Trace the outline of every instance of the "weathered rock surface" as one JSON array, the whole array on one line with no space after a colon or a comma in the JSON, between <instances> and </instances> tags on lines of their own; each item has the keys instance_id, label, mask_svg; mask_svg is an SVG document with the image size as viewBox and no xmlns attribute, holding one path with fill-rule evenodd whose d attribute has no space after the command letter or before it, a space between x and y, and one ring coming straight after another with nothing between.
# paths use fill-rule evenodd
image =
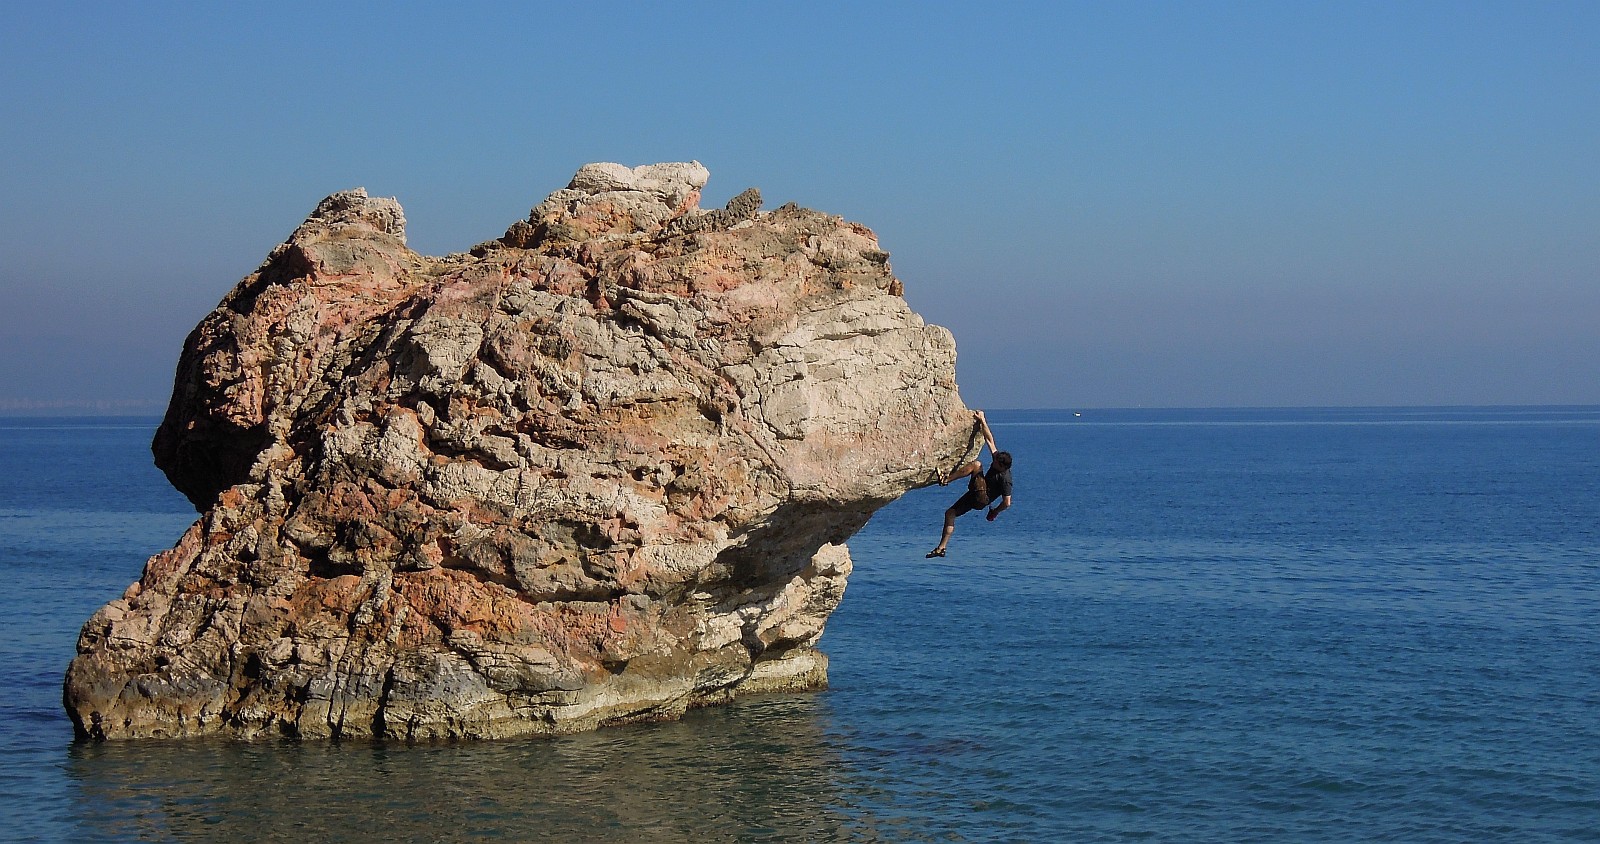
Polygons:
<instances>
[{"instance_id":1,"label":"weathered rock surface","mask_svg":"<svg viewBox=\"0 0 1600 844\"><path fill-rule=\"evenodd\" d=\"M203 514L172 549L150 559L140 580L87 621L65 683L65 705L81 733L96 737L235 735L478 737L567 732L627 721L666 718L746 692L821 687L827 659L814 648L853 565L844 543L881 506L928 479L964 448L971 421L955 390L953 338L910 311L872 233L857 223L789 205L764 213L753 189L715 212L697 209L707 170L694 164L589 165L498 239L437 259L408 250L400 205L356 190L332 195L195 329L185 344L171 404L153 445L158 465Z\"/></svg>"}]
</instances>

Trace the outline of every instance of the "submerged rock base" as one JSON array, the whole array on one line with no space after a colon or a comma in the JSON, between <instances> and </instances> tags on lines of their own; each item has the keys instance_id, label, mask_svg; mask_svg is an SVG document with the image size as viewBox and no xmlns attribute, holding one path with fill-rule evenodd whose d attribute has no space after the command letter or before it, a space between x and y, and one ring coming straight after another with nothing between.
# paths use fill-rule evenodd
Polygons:
<instances>
[{"instance_id":1,"label":"submerged rock base","mask_svg":"<svg viewBox=\"0 0 1600 844\"><path fill-rule=\"evenodd\" d=\"M198 326L185 343L171 404L153 445L158 465L203 514L172 549L150 559L140 580L87 621L65 683L65 705L81 735L103 738L215 734L432 738L552 734L668 717L744 693L822 688L828 663L815 646L852 570L845 542L879 507L930 479L965 448L971 421L955 390L953 338L910 311L874 235L859 224L790 205L765 213L755 189L713 212L697 208L707 170L693 164L589 165L499 238L439 259L408 250L400 205L356 190L332 195Z\"/></svg>"}]
</instances>

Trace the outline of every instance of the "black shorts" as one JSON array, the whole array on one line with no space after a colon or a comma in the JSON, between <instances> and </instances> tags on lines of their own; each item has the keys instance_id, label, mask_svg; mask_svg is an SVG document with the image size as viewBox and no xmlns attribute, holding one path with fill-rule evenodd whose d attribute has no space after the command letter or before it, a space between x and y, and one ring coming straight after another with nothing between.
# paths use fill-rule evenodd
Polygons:
<instances>
[{"instance_id":1,"label":"black shorts","mask_svg":"<svg viewBox=\"0 0 1600 844\"><path fill-rule=\"evenodd\" d=\"M949 508L956 517L972 511L986 508L989 503L989 499L980 495L976 490L969 490Z\"/></svg>"}]
</instances>

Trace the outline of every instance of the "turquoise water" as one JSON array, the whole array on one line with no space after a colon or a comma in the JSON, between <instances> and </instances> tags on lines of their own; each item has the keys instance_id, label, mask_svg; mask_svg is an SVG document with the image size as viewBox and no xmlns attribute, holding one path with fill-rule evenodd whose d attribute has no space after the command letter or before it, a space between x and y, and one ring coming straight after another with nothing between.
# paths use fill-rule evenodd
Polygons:
<instances>
[{"instance_id":1,"label":"turquoise water","mask_svg":"<svg viewBox=\"0 0 1600 844\"><path fill-rule=\"evenodd\" d=\"M823 694L757 698L669 723L549 740L440 745L289 743L75 744L59 703L61 678L81 621L135 579L145 556L169 546L194 515L148 463L151 420L0 420L0 679L0 835L17 840L247 840L1520 841L1600 841L1600 408L995 412L999 444L1016 454L1016 507L993 524L965 516L944 560L923 560L954 490L923 489L884 509L851 544L858 569L825 637L834 688Z\"/></svg>"}]
</instances>

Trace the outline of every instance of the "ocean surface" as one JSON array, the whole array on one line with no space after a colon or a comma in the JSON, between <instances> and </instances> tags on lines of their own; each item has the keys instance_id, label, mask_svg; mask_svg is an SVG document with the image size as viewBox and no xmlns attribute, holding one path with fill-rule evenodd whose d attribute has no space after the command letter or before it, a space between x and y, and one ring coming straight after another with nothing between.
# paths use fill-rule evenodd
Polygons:
<instances>
[{"instance_id":1,"label":"ocean surface","mask_svg":"<svg viewBox=\"0 0 1600 844\"><path fill-rule=\"evenodd\" d=\"M670 723L619 728L566 738L435 745L299 742L74 743L59 691L80 624L137 578L145 557L171 546L195 515L149 463L153 419L0 419L0 839L54 841L1279 841L1520 842L1600 840L1600 407L993 412L998 443L1015 454L1015 507L993 523L964 516L945 559L924 560L956 489L920 489L883 510L851 543L857 571L822 643L832 658L830 691L755 698Z\"/></svg>"}]
</instances>

